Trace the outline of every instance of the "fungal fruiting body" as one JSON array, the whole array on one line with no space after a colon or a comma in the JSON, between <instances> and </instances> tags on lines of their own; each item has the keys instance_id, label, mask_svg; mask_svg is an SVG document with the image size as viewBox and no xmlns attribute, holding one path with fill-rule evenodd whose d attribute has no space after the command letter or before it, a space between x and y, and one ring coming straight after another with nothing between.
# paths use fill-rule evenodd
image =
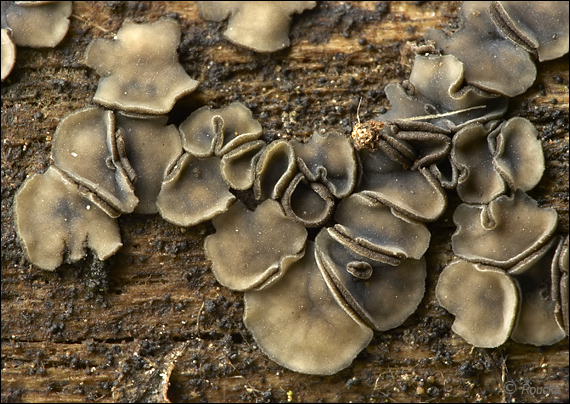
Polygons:
<instances>
[{"instance_id":1,"label":"fungal fruiting body","mask_svg":"<svg viewBox=\"0 0 570 404\"><path fill-rule=\"evenodd\" d=\"M475 347L497 347L509 339L539 345L555 343L568 334L568 239L554 235L558 216L553 209L543 208L525 193L539 183L545 165L538 133L528 120L516 117L503 121L509 96L520 94L535 80L534 56L544 61L568 52L568 19L552 45L544 31L537 32L536 18L552 18L547 8L524 2L465 2L461 29L449 38L438 32L428 34L444 54L417 55L409 80L384 89L393 109L375 120L355 125L351 138L335 131L318 132L303 141L279 139L267 144L261 139L262 127L239 101L219 109L205 107L192 112L178 128L168 124L165 115L179 98L197 87L176 60L181 27L174 21L161 20L153 24L125 23L114 41L95 40L87 50L87 63L102 75L94 101L119 112L89 106L62 119L53 141L53 167L25 181L15 198L16 227L30 262L52 271L65 260L75 261L83 257L85 244L102 260L113 254L121 245L115 218L122 213L156 213L178 226L191 226L211 219L216 232L205 239L205 253L220 284L245 293L244 322L261 349L273 360L289 369L310 374L332 374L346 367L369 344L374 332L397 328L416 310L424 295L427 269L424 256L432 237L425 223L438 220L447 207L446 189L456 189L462 202L453 215L457 229L451 240L457 258L441 272L436 291L439 303L457 317L452 329ZM53 226L60 240L49 244L36 233ZM465 49L465 44L493 53L476 60ZM139 36L152 35L164 41L165 53L156 42L138 42ZM233 190L251 190L249 201L238 201ZM228 28L242 27L236 7ZM156 75L165 63L172 75ZM526 8L538 7L535 17L525 15ZM217 10L216 21L226 18L229 12ZM124 52L129 63L115 59L118 52ZM287 42L279 38L280 46L260 49L272 52ZM500 70L512 64L514 59L514 73ZM208 4L201 4L202 14L208 14ZM37 204L38 192L47 203ZM42 218L37 229L30 224Z\"/></svg>"}]
</instances>

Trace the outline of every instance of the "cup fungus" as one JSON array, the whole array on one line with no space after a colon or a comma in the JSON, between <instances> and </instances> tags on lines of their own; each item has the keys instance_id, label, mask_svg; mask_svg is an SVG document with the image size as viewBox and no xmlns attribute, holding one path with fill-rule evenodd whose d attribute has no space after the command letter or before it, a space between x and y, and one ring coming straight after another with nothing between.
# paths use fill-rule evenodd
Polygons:
<instances>
[{"instance_id":1,"label":"cup fungus","mask_svg":"<svg viewBox=\"0 0 570 404\"><path fill-rule=\"evenodd\" d=\"M280 205L275 201L270 199L265 201L252 212L247 209L241 202L237 202L225 213L213 219L213 224L216 229L216 233L207 237L204 246L207 258L212 261L212 271L221 284L231 289L240 291L268 286L282 276L287 267L286 263L297 260L301 258L307 235L305 228L285 215Z\"/></svg>"},{"instance_id":2,"label":"cup fungus","mask_svg":"<svg viewBox=\"0 0 570 404\"><path fill-rule=\"evenodd\" d=\"M14 43L19 46L40 47L54 47L61 42L67 33L70 23L69 18L72 11L72 1L9 1L4 9L4 3L2 9L4 15L2 19L12 31Z\"/></svg>"},{"instance_id":3,"label":"cup fungus","mask_svg":"<svg viewBox=\"0 0 570 404\"><path fill-rule=\"evenodd\" d=\"M178 129L173 125L166 126L167 116L134 117L118 112L116 116L116 125L121 132L125 144L126 156L137 177L133 187L139 202L135 209L135 213L152 214L158 211L156 202L162 183L174 167L174 165L183 152L181 139Z\"/></svg>"},{"instance_id":4,"label":"cup fungus","mask_svg":"<svg viewBox=\"0 0 570 404\"><path fill-rule=\"evenodd\" d=\"M200 13L204 19L214 21L222 21L229 18L228 26L223 35L231 42L258 52L274 52L289 46L288 35L293 13L300 13L316 6L317 1L272 1L268 2L248 1L199 1Z\"/></svg>"},{"instance_id":5,"label":"cup fungus","mask_svg":"<svg viewBox=\"0 0 570 404\"><path fill-rule=\"evenodd\" d=\"M302 259L289 263L285 274L279 281L259 291L246 291L245 296L245 305L244 322L259 346L271 359L285 367L297 372L321 375L333 374L349 366L358 353L368 345L373 335L372 330L346 312L337 302L326 283L316 262L313 242L309 241Z\"/></svg>"},{"instance_id":6,"label":"cup fungus","mask_svg":"<svg viewBox=\"0 0 570 404\"><path fill-rule=\"evenodd\" d=\"M16 60L16 48L13 42L10 37L9 30L2 28L1 31L1 79L2 81L9 75L13 68Z\"/></svg>"},{"instance_id":7,"label":"cup fungus","mask_svg":"<svg viewBox=\"0 0 570 404\"><path fill-rule=\"evenodd\" d=\"M138 199L135 195L133 183L136 176L126 157L123 138L120 131L116 133L115 118L112 111L106 111L96 107L88 107L71 114L64 118L58 126L54 135L52 149L52 158L56 166L63 171L79 184L89 190L94 202L115 218L120 213L131 213L138 203Z\"/></svg>"},{"instance_id":8,"label":"cup fungus","mask_svg":"<svg viewBox=\"0 0 570 404\"><path fill-rule=\"evenodd\" d=\"M441 306L456 316L452 329L469 343L475 346L489 348L498 347L508 339L514 326L517 315L518 295L517 286L509 275L503 270L461 260L457 260L445 267L440 276L436 288L436 295Z\"/></svg>"},{"instance_id":9,"label":"cup fungus","mask_svg":"<svg viewBox=\"0 0 570 404\"><path fill-rule=\"evenodd\" d=\"M146 114L165 114L171 110L176 100L195 90L199 82L190 78L178 61L177 49L180 42L180 26L175 20L160 20L150 24L142 24L126 21L116 36L116 40L94 39L86 49L85 63L101 76L96 93L93 98L94 101L108 108L117 108L125 111Z\"/></svg>"},{"instance_id":10,"label":"cup fungus","mask_svg":"<svg viewBox=\"0 0 570 404\"><path fill-rule=\"evenodd\" d=\"M64 175L52 165L44 174L33 174L22 185L14 198L14 208L16 229L29 260L40 268L53 271L65 261L76 262L85 256L85 246L89 247L101 261L111 256L122 246L119 228L116 219L113 219L89 200L82 196L77 185Z\"/></svg>"},{"instance_id":11,"label":"cup fungus","mask_svg":"<svg viewBox=\"0 0 570 404\"><path fill-rule=\"evenodd\" d=\"M516 324L510 337L515 341L539 346L544 345L551 345L563 339L566 335L563 325L558 322L555 316L556 309L559 303L556 298L559 285L556 281L556 261L554 260L558 245L561 238L555 237L531 257L508 271L513 277L519 288L520 298L519 313Z\"/></svg>"},{"instance_id":12,"label":"cup fungus","mask_svg":"<svg viewBox=\"0 0 570 404\"><path fill-rule=\"evenodd\" d=\"M557 214L555 210L550 208L540 208L536 202L521 190L517 190L512 196L503 195L493 200L487 205L481 206L462 204L454 211L453 219L458 228L452 237L452 246L456 255L468 260L504 268L511 266L537 250L553 235L557 224Z\"/></svg>"},{"instance_id":13,"label":"cup fungus","mask_svg":"<svg viewBox=\"0 0 570 404\"><path fill-rule=\"evenodd\" d=\"M451 38L434 31L427 33L447 55L417 56L409 80L384 88L393 109L376 120L355 124L351 140L340 133L314 134L305 142L278 140L267 145L260 139L263 129L244 105L236 102L222 109L198 108L176 130L164 116L178 99L198 87L176 60L181 28L176 21L161 20L152 24L125 23L113 41L97 39L86 50L86 63L102 76L94 101L120 113L89 106L62 119L51 144L54 166L25 180L13 201L17 230L28 259L42 269L53 270L65 260L73 262L82 258L88 245L101 260L109 257L122 246L115 217L124 212L158 213L173 224L188 226L212 219L216 232L205 239L204 249L218 283L246 294L244 322L263 351L279 364L298 372L327 375L347 367L372 338L373 330L384 331L399 326L415 311L425 292L426 265L424 257L431 236L424 222L438 219L448 205L444 188L456 189L463 202L453 215L457 229L452 238L453 251L459 258L442 270L435 293L439 303L456 316L452 329L475 347L497 347L508 339L539 345L555 343L568 334L568 239L553 238L558 213L541 207L525 193L538 184L544 170L544 160L536 128L522 117L500 122L507 109L506 97L522 93L535 80L534 56L546 61L568 52L568 2L550 7L550 2L464 2L461 27ZM263 53L287 47L290 14L314 7L315 2L199 2L203 17L219 21L230 18L225 35L234 42ZM260 205L252 212L229 191L250 189ZM3 3L3 29L10 21L19 5ZM4 63L12 48L3 46L9 35L2 29L2 79L9 66ZM313 243L305 227L321 227Z\"/></svg>"}]
</instances>

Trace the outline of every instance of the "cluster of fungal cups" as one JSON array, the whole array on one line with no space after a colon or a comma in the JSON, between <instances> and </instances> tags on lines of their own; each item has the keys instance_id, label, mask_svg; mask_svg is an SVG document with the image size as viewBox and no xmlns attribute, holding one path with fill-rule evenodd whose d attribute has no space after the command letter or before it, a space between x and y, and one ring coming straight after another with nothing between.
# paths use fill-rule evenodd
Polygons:
<instances>
[{"instance_id":1,"label":"cluster of fungal cups","mask_svg":"<svg viewBox=\"0 0 570 404\"><path fill-rule=\"evenodd\" d=\"M244 322L261 349L273 360L294 371L325 375L344 369L370 343L374 330L385 331L401 325L416 309L424 295L426 271L425 255L431 236L425 223L437 220L447 207L446 189L456 189L463 202L453 215L458 228L451 241L458 259L445 268L436 287L439 303L457 316L453 329L474 346L495 347L510 337L518 341L542 345L558 341L568 333L568 238L555 237L556 211L539 207L525 192L537 185L545 166L536 129L524 118L501 119L506 112L509 80L484 85L463 54L454 55L455 40L481 41L478 45L520 50L521 32L531 35L537 23L523 11L533 7L529 1L516 6L495 2L466 2L463 7L463 28L442 42L421 49L408 81L384 88L393 109L375 120L356 124L351 138L339 133L316 132L307 140L277 140L267 144L260 138L263 130L247 108L238 102L221 109L202 108L192 113L178 128L167 124L166 114L178 98L194 90L198 83L188 77L175 58L181 30L176 22L164 20L151 24L125 23L114 41L96 40L87 49L86 62L102 76L94 101L117 112L90 106L63 119L51 144L54 164L43 174L27 178L15 197L16 227L31 263L52 271L66 259L72 262L84 257L86 244L102 260L116 252L122 246L116 216L128 213L159 213L165 220L186 227L211 219L216 231L205 239L205 252L217 280L226 287L245 292ZM568 52L567 2L564 31L554 26L558 51L544 44L544 32L526 41L526 60L548 48L548 58ZM237 200L232 190L252 190L254 202ZM501 77L496 65L483 65L492 78ZM542 21L552 17L539 5L540 13L531 14ZM160 38L159 45L138 38ZM155 75L158 68L170 74ZM511 17L523 13L525 20Z\"/></svg>"}]
</instances>

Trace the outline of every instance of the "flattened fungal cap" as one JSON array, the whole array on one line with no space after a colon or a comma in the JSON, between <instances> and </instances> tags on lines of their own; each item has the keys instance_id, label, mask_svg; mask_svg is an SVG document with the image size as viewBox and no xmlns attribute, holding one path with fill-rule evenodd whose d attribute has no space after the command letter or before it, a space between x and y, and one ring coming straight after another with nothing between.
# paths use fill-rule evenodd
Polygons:
<instances>
[{"instance_id":1,"label":"flattened fungal cap","mask_svg":"<svg viewBox=\"0 0 570 404\"><path fill-rule=\"evenodd\" d=\"M307 235L306 229L301 225L286 216L278 202L268 199L251 212L239 200L227 212L213 219L213 224L216 229L216 233L207 237L204 245L207 258L212 261L212 270L217 280L223 285L233 290L243 291L249 289L265 287L281 277L287 267L286 263L301 258Z\"/></svg>"},{"instance_id":2,"label":"flattened fungal cap","mask_svg":"<svg viewBox=\"0 0 570 404\"><path fill-rule=\"evenodd\" d=\"M193 112L180 126L184 149L197 157L221 156L246 143L259 139L262 134L262 128L258 121L253 118L252 113L245 105L239 102L235 102L226 107L218 109L213 109L209 107L203 107Z\"/></svg>"},{"instance_id":3,"label":"flattened fungal cap","mask_svg":"<svg viewBox=\"0 0 570 404\"><path fill-rule=\"evenodd\" d=\"M55 165L79 184L89 189L94 202L96 203L110 215L116 217L120 213L131 213L138 203L138 198L135 196L133 182L136 176L126 157L123 139L120 132L115 133L115 120L113 112L94 107L88 107L83 109L76 111L62 119L55 132L52 145L52 157Z\"/></svg>"},{"instance_id":4,"label":"flattened fungal cap","mask_svg":"<svg viewBox=\"0 0 570 404\"><path fill-rule=\"evenodd\" d=\"M506 37L531 52L536 52L540 61L553 60L569 52L569 3L565 1L493 1L490 7L490 15L496 25Z\"/></svg>"},{"instance_id":5,"label":"flattened fungal cap","mask_svg":"<svg viewBox=\"0 0 570 404\"><path fill-rule=\"evenodd\" d=\"M289 265L285 275L276 283L260 291L249 291L245 293L245 304L244 323L251 332L262 351L277 363L296 372L321 375L333 374L349 366L358 353L368 345L373 335L373 330L350 317L336 301L325 282L315 261L313 242L308 242L303 258Z\"/></svg>"},{"instance_id":6,"label":"flattened fungal cap","mask_svg":"<svg viewBox=\"0 0 570 404\"><path fill-rule=\"evenodd\" d=\"M447 198L445 192L437 180L427 168L423 167L418 170L403 170L400 164L392 161L382 153L378 151L371 152L363 148L360 152L363 169L366 174L361 179L356 191L393 208L416 220L423 221L434 221L443 213L447 205Z\"/></svg>"},{"instance_id":7,"label":"flattened fungal cap","mask_svg":"<svg viewBox=\"0 0 570 404\"><path fill-rule=\"evenodd\" d=\"M86 198L82 197L76 185L69 181L52 165L44 174L34 174L24 182L16 194L14 201L14 208L16 229L28 258L35 265L43 269L52 271L62 264L65 256L69 262L76 262L85 256L85 246L91 248L100 260L105 260L116 252L122 245L117 221L109 216Z\"/></svg>"},{"instance_id":8,"label":"flattened fungal cap","mask_svg":"<svg viewBox=\"0 0 570 404\"><path fill-rule=\"evenodd\" d=\"M397 213L392 209L380 203L361 194L353 194L339 203L335 216L337 223L334 228L355 243L369 249L400 258L407 258L420 259L428 248L431 235L425 224L415 222L403 215Z\"/></svg>"},{"instance_id":9,"label":"flattened fungal cap","mask_svg":"<svg viewBox=\"0 0 570 404\"><path fill-rule=\"evenodd\" d=\"M402 324L417 308L425 292L426 267L424 258L419 260L405 259L397 266L386 264L360 255L342 245L332 238L327 228L323 228L316 237L315 242L317 263L326 281L338 302L355 320L364 322L378 331L383 331L394 328Z\"/></svg>"},{"instance_id":10,"label":"flattened fungal cap","mask_svg":"<svg viewBox=\"0 0 570 404\"><path fill-rule=\"evenodd\" d=\"M551 208L540 208L535 200L531 199L523 190L518 190L511 196L504 195L495 199L485 206L462 204L454 211L453 219L458 228L452 237L452 246L455 254L467 260L491 265L502 268L508 268L538 250L552 235L556 229L557 221L557 212Z\"/></svg>"},{"instance_id":11,"label":"flattened fungal cap","mask_svg":"<svg viewBox=\"0 0 570 404\"><path fill-rule=\"evenodd\" d=\"M7 26L13 31L13 40L15 44L21 46L40 47L55 47L65 36L68 30L70 22L69 17L72 11L72 1L20 2L15 2L7 2L6 14L5 18Z\"/></svg>"},{"instance_id":12,"label":"flattened fungal cap","mask_svg":"<svg viewBox=\"0 0 570 404\"><path fill-rule=\"evenodd\" d=\"M319 181L329 188L330 192L338 198L343 198L349 195L352 191L356 183L357 175L357 166L355 153L349 139L341 134L336 133L322 134L315 132L305 143L295 140L291 142L295 150L299 168L309 181Z\"/></svg>"},{"instance_id":13,"label":"flattened fungal cap","mask_svg":"<svg viewBox=\"0 0 570 404\"><path fill-rule=\"evenodd\" d=\"M125 144L126 156L137 175L137 179L134 185L135 194L140 199L135 211L136 213L151 214L157 212L156 200L160 191L162 182L174 167L176 162L183 152L179 131L174 125L165 126L169 117L164 116L139 118L129 117L122 113L117 113L116 118L118 130L122 131L122 136Z\"/></svg>"},{"instance_id":14,"label":"flattened fungal cap","mask_svg":"<svg viewBox=\"0 0 570 404\"><path fill-rule=\"evenodd\" d=\"M468 1L463 3L461 10L462 27L449 38L442 31L431 29L426 32L425 38L432 41L447 54L451 54L457 57L465 66L465 79L467 83L487 91L513 97L526 91L533 83L536 77L536 67L531 55L524 49L503 36L491 20L489 13L490 1Z\"/></svg>"},{"instance_id":15,"label":"flattened fungal cap","mask_svg":"<svg viewBox=\"0 0 570 404\"><path fill-rule=\"evenodd\" d=\"M556 277L551 276L552 265L559 239L555 236L550 242L523 262L509 271L519 288L520 292L520 308L516 323L511 335L512 339L518 342L532 344L537 346L546 345L551 345L563 339L566 335L564 328L557 320L555 314L559 304L553 292L560 286L551 281Z\"/></svg>"},{"instance_id":16,"label":"flattened fungal cap","mask_svg":"<svg viewBox=\"0 0 570 404\"><path fill-rule=\"evenodd\" d=\"M165 114L171 110L176 100L195 90L199 82L190 78L178 60L177 50L180 40L180 25L174 20L160 20L151 24L142 24L126 21L118 32L114 41L99 39L93 40L86 50L86 64L97 71L100 77L98 88L93 100L106 107L144 114Z\"/></svg>"},{"instance_id":17,"label":"flattened fungal cap","mask_svg":"<svg viewBox=\"0 0 570 404\"><path fill-rule=\"evenodd\" d=\"M469 203L487 203L506 192L507 188L505 182L495 167L489 146L488 137L494 127L494 124L483 125L478 123L469 125L458 131L452 140L452 148L450 156L459 173L457 188L457 192L462 201Z\"/></svg>"},{"instance_id":18,"label":"flattened fungal cap","mask_svg":"<svg viewBox=\"0 0 570 404\"><path fill-rule=\"evenodd\" d=\"M515 117L510 119L502 125L499 131L496 131L491 135L489 144L493 153L493 163L496 169L512 189L521 189L525 191L533 189L539 182L545 170L545 165L542 144L538 136L538 132L532 123L526 119L521 117Z\"/></svg>"},{"instance_id":19,"label":"flattened fungal cap","mask_svg":"<svg viewBox=\"0 0 570 404\"><path fill-rule=\"evenodd\" d=\"M2 81L9 75L13 68L16 60L16 48L14 44L11 39L7 29L2 28L1 31L1 79Z\"/></svg>"},{"instance_id":20,"label":"flattened fungal cap","mask_svg":"<svg viewBox=\"0 0 570 404\"><path fill-rule=\"evenodd\" d=\"M227 39L236 44L260 52L274 52L289 46L289 41L288 35L293 13L300 13L307 9L311 9L316 6L316 1L273 1L269 2L249 1L199 1L201 14L206 20L221 21L229 17L228 27L224 33Z\"/></svg>"},{"instance_id":21,"label":"flattened fungal cap","mask_svg":"<svg viewBox=\"0 0 570 404\"><path fill-rule=\"evenodd\" d=\"M456 316L452 329L469 343L477 347L492 348L499 346L508 339L516 319L518 303L518 293L517 288L511 277L505 271L460 260L456 260L449 265L441 273L436 288L436 296L441 306Z\"/></svg>"},{"instance_id":22,"label":"flattened fungal cap","mask_svg":"<svg viewBox=\"0 0 570 404\"><path fill-rule=\"evenodd\" d=\"M229 187L223 179L220 166L220 159L215 156L203 159L197 158L188 153L184 153L178 161L172 171L162 183L156 202L159 214L166 220L180 226L192 226L212 218L226 211L235 200L234 195L229 192Z\"/></svg>"}]
</instances>

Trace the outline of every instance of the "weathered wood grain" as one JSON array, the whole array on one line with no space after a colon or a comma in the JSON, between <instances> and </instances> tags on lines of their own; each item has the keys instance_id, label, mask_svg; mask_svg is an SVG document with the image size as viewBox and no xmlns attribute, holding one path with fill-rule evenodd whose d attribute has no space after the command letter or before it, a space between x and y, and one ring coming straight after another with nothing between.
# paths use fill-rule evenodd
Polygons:
<instances>
[{"instance_id":1,"label":"weathered wood grain","mask_svg":"<svg viewBox=\"0 0 570 404\"><path fill-rule=\"evenodd\" d=\"M450 216L460 200L450 191L448 210L438 222L429 225L433 238L426 257L428 264L427 291L418 311L396 330L376 334L370 346L346 369L331 377L304 376L280 367L262 355L242 321L242 296L216 284L202 249L204 237L214 231L210 222L191 228L179 228L154 215L127 215L119 218L124 246L114 257L102 263L89 258L75 265L64 265L53 273L38 270L26 262L14 230L11 209L15 192L29 173L44 172L50 163L51 138L59 121L72 111L90 105L99 77L82 63L85 48L94 37L112 37L125 19L152 22L166 14L177 17L183 28L180 59L189 75L202 82L197 92L180 101L171 115L172 123L180 123L193 109L206 104L217 108L237 99L245 103L264 127L264 140L295 136L304 137L320 129L349 133L362 97L361 119L370 119L387 103L382 90L386 83L406 79L411 69L411 54L405 42L418 40L428 28L452 27L457 21L459 2L323 2L315 9L295 18L290 49L264 56L231 45L222 38L223 24L202 21L195 2L76 2L68 36L56 49L19 49L15 69L2 86L2 308L2 401L50 402L89 401L324 401L328 402L489 401L568 401L568 339L550 347L538 348L509 342L497 349L474 349L449 330L454 318L436 304L434 290L440 271L453 258L450 241L454 226ZM510 102L509 116L523 115L537 125L544 147L548 170L539 186L530 193L541 205L555 208L560 216L560 233L568 232L568 58L540 64L537 82L528 92ZM511 395L505 387L506 381L514 381L519 389ZM524 386L548 388L549 392L522 390Z\"/></svg>"}]
</instances>

